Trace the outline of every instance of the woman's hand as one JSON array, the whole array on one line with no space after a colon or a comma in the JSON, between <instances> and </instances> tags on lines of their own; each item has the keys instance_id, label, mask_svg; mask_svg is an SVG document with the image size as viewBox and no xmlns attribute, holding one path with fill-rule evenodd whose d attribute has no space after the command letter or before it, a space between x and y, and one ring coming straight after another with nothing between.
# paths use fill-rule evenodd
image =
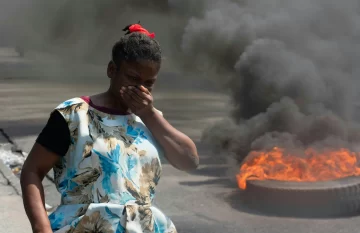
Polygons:
<instances>
[{"instance_id":1,"label":"woman's hand","mask_svg":"<svg viewBox=\"0 0 360 233\"><path fill-rule=\"evenodd\" d=\"M126 86L128 87L123 87L120 91L122 97L130 109L133 113L140 117L142 117L153 111L153 98L151 94L148 89L143 86L135 87L137 86Z\"/></svg>"}]
</instances>

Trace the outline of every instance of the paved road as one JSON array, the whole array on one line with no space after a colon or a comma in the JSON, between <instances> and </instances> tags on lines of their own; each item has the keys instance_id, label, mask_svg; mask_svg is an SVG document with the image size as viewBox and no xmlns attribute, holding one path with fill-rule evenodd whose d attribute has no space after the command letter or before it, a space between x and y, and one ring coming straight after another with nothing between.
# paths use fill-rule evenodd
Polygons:
<instances>
[{"instance_id":1,"label":"paved road","mask_svg":"<svg viewBox=\"0 0 360 233\"><path fill-rule=\"evenodd\" d=\"M1 202L0 209L0 226L1 232L14 233L28 233L31 231L31 227L23 209L22 203L22 199L16 192L14 188L8 185L8 182L4 175L5 174L0 173L0 204Z\"/></svg>"},{"instance_id":2,"label":"paved road","mask_svg":"<svg viewBox=\"0 0 360 233\"><path fill-rule=\"evenodd\" d=\"M360 232L360 217L337 219L305 219L270 217L253 213L245 208L242 204L231 172L236 168L227 164L221 155L214 155L199 143L201 132L207 125L226 115L226 109L227 98L222 94L206 91L158 89L155 96L157 108L161 109L172 124L190 136L197 142L201 158L201 166L197 171L190 173L180 172L165 163L163 176L158 187L156 204L173 219L178 228L179 232L195 233L216 233L220 232L227 233L235 232L258 233L350 233ZM103 90L107 86L102 84L93 85L65 84L58 82L39 82L32 80L0 79L0 127L5 129L26 152L30 149L34 141L35 137L44 125L49 112L60 102L71 97L88 94ZM46 183L47 203L55 205L58 201L58 197L51 183Z\"/></svg>"}]
</instances>

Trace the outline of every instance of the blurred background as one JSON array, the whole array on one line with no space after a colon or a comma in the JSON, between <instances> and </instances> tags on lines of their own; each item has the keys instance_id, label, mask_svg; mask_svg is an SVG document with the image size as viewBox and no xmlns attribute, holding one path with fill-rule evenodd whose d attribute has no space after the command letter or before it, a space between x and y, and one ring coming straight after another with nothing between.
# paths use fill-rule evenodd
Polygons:
<instances>
[{"instance_id":1,"label":"blurred background","mask_svg":"<svg viewBox=\"0 0 360 233\"><path fill-rule=\"evenodd\" d=\"M2 67L7 78L16 76L65 82L65 80L78 81L84 78L94 81L102 81L105 66L110 58L111 47L123 34L122 30L126 25L140 21L149 30L156 32L156 38L161 44L164 54L163 72L174 72L183 69L176 59L182 56L180 51L182 37L190 13L189 9L193 9L190 3L182 2L171 3L166 0L137 1L128 1L124 0L116 1L112 0L98 1L62 1L50 2L42 0L33 0L29 1L19 0L5 0L0 2L0 44L3 56L17 55L17 58L11 58L22 65L16 69ZM176 80L180 78L171 77Z\"/></svg>"}]
</instances>

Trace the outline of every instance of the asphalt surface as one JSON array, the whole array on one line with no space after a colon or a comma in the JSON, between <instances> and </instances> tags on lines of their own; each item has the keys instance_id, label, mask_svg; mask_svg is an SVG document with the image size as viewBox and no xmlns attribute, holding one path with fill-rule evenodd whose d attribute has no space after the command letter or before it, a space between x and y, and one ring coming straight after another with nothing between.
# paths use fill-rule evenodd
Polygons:
<instances>
[{"instance_id":1,"label":"asphalt surface","mask_svg":"<svg viewBox=\"0 0 360 233\"><path fill-rule=\"evenodd\" d=\"M16 191L13 187L8 185L8 181L4 174L0 173L0 204L1 202L0 209L0 226L1 232L12 233L28 233L31 229L29 221L28 221L22 206L22 201L21 196L17 195Z\"/></svg>"},{"instance_id":2,"label":"asphalt surface","mask_svg":"<svg viewBox=\"0 0 360 233\"><path fill-rule=\"evenodd\" d=\"M286 218L262 215L245 208L241 199L233 177L237 168L233 163L226 162L225 155L213 153L199 142L202 130L213 122L226 116L228 100L226 95L204 89L197 89L192 86L188 88L171 88L173 85L163 86L155 91L155 104L157 108L164 112L164 116L176 127L187 134L197 143L201 160L201 165L198 170L190 173L181 172L164 163L163 168L164 172L159 184L155 204L171 217L180 232L195 233L230 233L234 232L261 233L352 233L360 232L360 217L329 219L308 219ZM91 94L102 91L107 87L106 83L96 84L88 81L72 83L70 76L63 80L20 78L13 77L9 78L0 78L0 125L24 151L29 151L37 135L45 124L51 110L64 100L77 96ZM59 201L59 196L49 180L45 180L46 202L51 205L56 205ZM7 69L11 70L17 65L13 62Z\"/></svg>"}]
</instances>

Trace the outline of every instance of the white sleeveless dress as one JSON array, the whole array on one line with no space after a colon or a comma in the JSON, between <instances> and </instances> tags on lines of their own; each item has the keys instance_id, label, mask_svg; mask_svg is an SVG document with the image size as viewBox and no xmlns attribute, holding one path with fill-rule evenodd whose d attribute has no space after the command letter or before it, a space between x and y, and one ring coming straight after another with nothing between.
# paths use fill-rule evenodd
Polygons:
<instances>
[{"instance_id":1,"label":"white sleeveless dress","mask_svg":"<svg viewBox=\"0 0 360 233\"><path fill-rule=\"evenodd\" d=\"M91 232L114 233L138 233L142 232L167 233L176 233L176 229L171 220L151 204L155 194L155 189L161 174L160 149L150 132L140 119L133 114L127 115L114 115L102 112L94 108L81 98L73 98L61 104L55 109L60 112L68 124L71 135L71 144L67 153L54 168L54 175L56 186L61 195L61 204L49 217L53 232L58 233L76 233Z\"/></svg>"}]
</instances>

